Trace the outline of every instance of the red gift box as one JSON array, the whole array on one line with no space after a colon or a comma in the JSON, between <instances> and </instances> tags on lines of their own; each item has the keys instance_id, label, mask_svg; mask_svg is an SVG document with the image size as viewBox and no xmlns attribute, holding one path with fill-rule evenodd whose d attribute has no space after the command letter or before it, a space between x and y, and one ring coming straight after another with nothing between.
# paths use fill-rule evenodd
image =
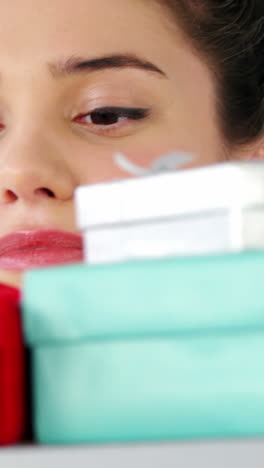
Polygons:
<instances>
[{"instance_id":1,"label":"red gift box","mask_svg":"<svg viewBox=\"0 0 264 468\"><path fill-rule=\"evenodd\" d=\"M19 307L19 290L0 284L0 445L5 445L15 443L21 440L24 434L24 399L25 395L24 384L24 353L20 312Z\"/></svg>"}]
</instances>

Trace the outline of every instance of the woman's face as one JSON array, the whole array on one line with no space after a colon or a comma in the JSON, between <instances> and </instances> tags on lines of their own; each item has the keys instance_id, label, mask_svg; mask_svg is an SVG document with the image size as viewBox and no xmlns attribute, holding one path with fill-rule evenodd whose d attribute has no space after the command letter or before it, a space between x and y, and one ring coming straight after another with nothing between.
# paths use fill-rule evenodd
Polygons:
<instances>
[{"instance_id":1,"label":"woman's face","mask_svg":"<svg viewBox=\"0 0 264 468\"><path fill-rule=\"evenodd\" d=\"M127 176L113 163L113 154L120 151L138 165L149 165L153 159L167 152L180 150L195 154L193 165L206 165L223 159L227 156L218 128L215 107L215 96L213 80L206 65L191 49L179 30L172 26L165 12L149 0L14 0L1 3L0 26L0 168L0 237L21 231L57 230L77 233L75 222L73 196L77 185L100 182ZM0 268L10 270L2 274L2 279L12 282L14 277L12 270L21 269L15 257L6 259L0 242ZM36 252L27 252L26 267L49 263L49 257L39 260ZM63 262L65 258L58 253L57 263Z\"/></svg>"}]
</instances>

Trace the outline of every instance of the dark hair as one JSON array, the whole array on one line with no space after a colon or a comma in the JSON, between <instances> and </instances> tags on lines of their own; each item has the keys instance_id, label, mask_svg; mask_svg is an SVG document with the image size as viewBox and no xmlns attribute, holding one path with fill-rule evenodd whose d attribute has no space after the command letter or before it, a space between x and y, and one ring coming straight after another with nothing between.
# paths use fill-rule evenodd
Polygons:
<instances>
[{"instance_id":1,"label":"dark hair","mask_svg":"<svg viewBox=\"0 0 264 468\"><path fill-rule=\"evenodd\" d=\"M216 78L218 116L223 135L228 144L244 144L252 142L264 134L264 0L157 0L159 4L168 8L171 14L175 14L176 19L186 35L199 53L206 59Z\"/></svg>"}]
</instances>

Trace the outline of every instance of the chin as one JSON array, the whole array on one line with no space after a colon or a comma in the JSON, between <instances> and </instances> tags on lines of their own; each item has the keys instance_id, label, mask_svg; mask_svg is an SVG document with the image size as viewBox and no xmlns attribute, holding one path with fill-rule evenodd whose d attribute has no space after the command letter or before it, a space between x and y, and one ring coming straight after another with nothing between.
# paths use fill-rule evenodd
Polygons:
<instances>
[{"instance_id":1,"label":"chin","mask_svg":"<svg viewBox=\"0 0 264 468\"><path fill-rule=\"evenodd\" d=\"M15 287L20 289L22 287L23 279L23 272L20 272L8 270L0 270L0 283L5 284L10 286Z\"/></svg>"}]
</instances>

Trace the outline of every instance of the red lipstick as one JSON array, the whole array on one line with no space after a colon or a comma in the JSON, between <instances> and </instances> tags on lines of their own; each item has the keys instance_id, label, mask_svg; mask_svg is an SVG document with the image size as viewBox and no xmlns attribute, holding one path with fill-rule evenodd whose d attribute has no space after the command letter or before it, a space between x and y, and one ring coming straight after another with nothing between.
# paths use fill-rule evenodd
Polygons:
<instances>
[{"instance_id":1,"label":"red lipstick","mask_svg":"<svg viewBox=\"0 0 264 468\"><path fill-rule=\"evenodd\" d=\"M0 269L21 271L34 268L70 263L83 261L83 248L82 237L79 235L57 230L25 230L12 233L4 237L0 238Z\"/></svg>"}]
</instances>

